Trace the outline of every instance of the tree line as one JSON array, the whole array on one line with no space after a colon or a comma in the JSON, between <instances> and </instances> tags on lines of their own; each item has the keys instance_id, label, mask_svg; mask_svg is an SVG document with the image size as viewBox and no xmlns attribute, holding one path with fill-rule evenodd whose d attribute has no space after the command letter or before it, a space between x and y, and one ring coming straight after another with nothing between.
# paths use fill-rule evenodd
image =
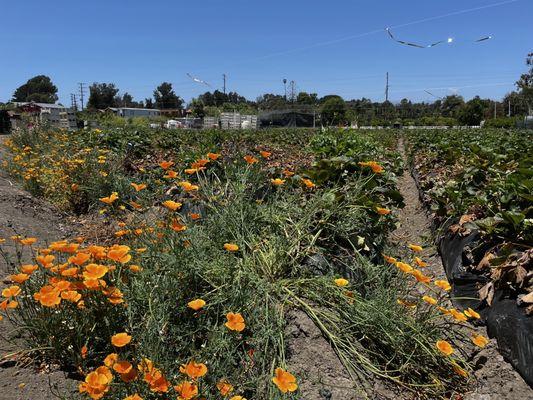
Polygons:
<instances>
[{"instance_id":1,"label":"tree line","mask_svg":"<svg viewBox=\"0 0 533 400\"><path fill-rule=\"evenodd\" d=\"M319 113L323 123L330 125L356 122L362 125L386 125L396 121L406 122L415 121L419 124L451 124L455 121L467 125L477 125L483 120L508 116L533 115L533 53L529 53L526 59L527 71L521 75L516 84L517 90L510 92L500 101L481 98L477 96L467 102L459 95L449 95L432 102L413 102L406 98L397 103L386 102L374 102L366 98L346 100L336 95L319 96L315 93L301 92L290 98L279 94L267 93L260 96L254 101L249 100L235 92L224 93L218 90L206 92L191 100L188 106L192 114L197 117L214 116L223 111L238 111L242 113L256 113L260 111L289 110L305 113ZM137 101L127 92L120 94L119 88L113 83L93 83L89 88L88 110L97 110L112 107L154 108L161 109L183 109L186 103L174 90L171 83L163 82L153 90L153 97ZM40 75L29 79L26 83L15 90L12 101L31 101L47 103L55 103L58 99L57 88L48 76Z\"/></svg>"}]
</instances>

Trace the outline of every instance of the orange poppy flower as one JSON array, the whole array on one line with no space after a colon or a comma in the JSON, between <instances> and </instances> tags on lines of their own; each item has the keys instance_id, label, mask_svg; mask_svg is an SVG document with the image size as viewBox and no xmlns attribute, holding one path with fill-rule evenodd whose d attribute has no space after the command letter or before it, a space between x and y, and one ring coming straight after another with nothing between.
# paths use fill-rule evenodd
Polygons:
<instances>
[{"instance_id":1,"label":"orange poppy flower","mask_svg":"<svg viewBox=\"0 0 533 400\"><path fill-rule=\"evenodd\" d=\"M225 250L229 251L230 252L235 252L239 250L239 246L235 244L231 243L225 243L223 246Z\"/></svg>"},{"instance_id":2,"label":"orange poppy flower","mask_svg":"<svg viewBox=\"0 0 533 400\"><path fill-rule=\"evenodd\" d=\"M419 257L415 257L415 262L419 267L424 268L422 267L426 267L429 265L420 258Z\"/></svg>"},{"instance_id":3,"label":"orange poppy flower","mask_svg":"<svg viewBox=\"0 0 533 400\"><path fill-rule=\"evenodd\" d=\"M22 273L29 275L30 275L34 272L39 268L38 265L26 264L28 265L22 265L21 268Z\"/></svg>"},{"instance_id":4,"label":"orange poppy flower","mask_svg":"<svg viewBox=\"0 0 533 400\"><path fill-rule=\"evenodd\" d=\"M55 288L61 292L67 290L69 290L71 286L71 284L69 281L56 279L52 280L51 278L50 282Z\"/></svg>"},{"instance_id":5,"label":"orange poppy flower","mask_svg":"<svg viewBox=\"0 0 533 400\"><path fill-rule=\"evenodd\" d=\"M431 282L431 278L422 273L420 270L414 269L411 272L411 274L415 277L417 281L422 283L426 283L426 284Z\"/></svg>"},{"instance_id":6,"label":"orange poppy flower","mask_svg":"<svg viewBox=\"0 0 533 400\"><path fill-rule=\"evenodd\" d=\"M243 331L245 328L245 323L244 319L240 313L236 313L230 312L226 315L227 321L225 325L228 329L233 330L239 332Z\"/></svg>"},{"instance_id":7,"label":"orange poppy flower","mask_svg":"<svg viewBox=\"0 0 533 400\"><path fill-rule=\"evenodd\" d=\"M37 242L37 238L29 237L31 238L20 239L20 243L24 245L31 245Z\"/></svg>"},{"instance_id":8,"label":"orange poppy flower","mask_svg":"<svg viewBox=\"0 0 533 400\"><path fill-rule=\"evenodd\" d=\"M130 343L132 338L131 336L124 332L113 335L111 338L111 343L116 347L123 347Z\"/></svg>"},{"instance_id":9,"label":"orange poppy flower","mask_svg":"<svg viewBox=\"0 0 533 400\"><path fill-rule=\"evenodd\" d=\"M104 365L108 367L112 367L118 360L118 354L116 353L110 353L109 356L108 354L104 360Z\"/></svg>"},{"instance_id":10,"label":"orange poppy flower","mask_svg":"<svg viewBox=\"0 0 533 400\"><path fill-rule=\"evenodd\" d=\"M406 273L410 273L414 270L413 269L409 264L401 262L397 262L396 261L395 266L403 272Z\"/></svg>"},{"instance_id":11,"label":"orange poppy flower","mask_svg":"<svg viewBox=\"0 0 533 400\"><path fill-rule=\"evenodd\" d=\"M120 304L124 303L123 297L123 293L118 288L114 287L108 287L102 291L103 293L111 304Z\"/></svg>"},{"instance_id":12,"label":"orange poppy flower","mask_svg":"<svg viewBox=\"0 0 533 400\"><path fill-rule=\"evenodd\" d=\"M453 308L449 310L449 315L451 315L456 321L461 322L465 322L468 320L467 316L463 313L456 310L456 309Z\"/></svg>"},{"instance_id":13,"label":"orange poppy flower","mask_svg":"<svg viewBox=\"0 0 533 400\"><path fill-rule=\"evenodd\" d=\"M139 272L143 269L138 265L131 264L129 267L129 270L132 272Z\"/></svg>"},{"instance_id":14,"label":"orange poppy flower","mask_svg":"<svg viewBox=\"0 0 533 400\"><path fill-rule=\"evenodd\" d=\"M186 364L182 364L180 367L180 372L185 374L191 378L192 379L196 379L201 377L205 375L208 371L208 369L206 365L202 363L197 363L193 360Z\"/></svg>"},{"instance_id":15,"label":"orange poppy flower","mask_svg":"<svg viewBox=\"0 0 533 400\"><path fill-rule=\"evenodd\" d=\"M316 186L310 179L302 178L302 181L306 187L310 189L316 187Z\"/></svg>"},{"instance_id":16,"label":"orange poppy flower","mask_svg":"<svg viewBox=\"0 0 533 400\"><path fill-rule=\"evenodd\" d=\"M382 255L385 261L391 264L394 264L398 261L394 258L383 254Z\"/></svg>"},{"instance_id":17,"label":"orange poppy flower","mask_svg":"<svg viewBox=\"0 0 533 400\"><path fill-rule=\"evenodd\" d=\"M62 299L76 303L77 302L82 298L81 294L74 290L69 290L71 291L64 291L61 293L61 297Z\"/></svg>"},{"instance_id":18,"label":"orange poppy flower","mask_svg":"<svg viewBox=\"0 0 533 400\"><path fill-rule=\"evenodd\" d=\"M109 205L116 201L119 197L117 192L114 192L109 196L98 199L102 202Z\"/></svg>"},{"instance_id":19,"label":"orange poppy flower","mask_svg":"<svg viewBox=\"0 0 533 400\"><path fill-rule=\"evenodd\" d=\"M464 310L464 314L468 317L472 318L479 319L481 318L480 314L473 310L474 309L469 308L466 310Z\"/></svg>"},{"instance_id":20,"label":"orange poppy flower","mask_svg":"<svg viewBox=\"0 0 533 400\"><path fill-rule=\"evenodd\" d=\"M199 188L199 186L198 185L194 185L187 181L184 181L179 183L179 185L187 192L193 191L197 191Z\"/></svg>"},{"instance_id":21,"label":"orange poppy flower","mask_svg":"<svg viewBox=\"0 0 533 400\"><path fill-rule=\"evenodd\" d=\"M196 299L187 303L188 307L196 311L200 310L202 308L206 305L206 302L202 299Z\"/></svg>"},{"instance_id":22,"label":"orange poppy flower","mask_svg":"<svg viewBox=\"0 0 533 400\"><path fill-rule=\"evenodd\" d=\"M216 153L211 153L211 152L207 154L207 157L212 160L214 161L218 159L221 155L222 154Z\"/></svg>"},{"instance_id":23,"label":"orange poppy flower","mask_svg":"<svg viewBox=\"0 0 533 400\"><path fill-rule=\"evenodd\" d=\"M222 380L217 383L217 387L219 391L222 396L226 396L230 394L233 391L234 387L226 380Z\"/></svg>"},{"instance_id":24,"label":"orange poppy flower","mask_svg":"<svg viewBox=\"0 0 533 400\"><path fill-rule=\"evenodd\" d=\"M168 392L170 383L168 381L161 371L155 368L154 368L149 372L144 375L144 379L149 385L151 391L159 393L164 393Z\"/></svg>"},{"instance_id":25,"label":"orange poppy flower","mask_svg":"<svg viewBox=\"0 0 533 400\"><path fill-rule=\"evenodd\" d=\"M91 258L91 255L87 253L81 252L79 252L74 256L69 257L68 261L73 264L80 266L86 262Z\"/></svg>"},{"instance_id":26,"label":"orange poppy flower","mask_svg":"<svg viewBox=\"0 0 533 400\"><path fill-rule=\"evenodd\" d=\"M229 399L232 400L247 400L247 399L239 395L235 395L237 396L233 396Z\"/></svg>"},{"instance_id":27,"label":"orange poppy flower","mask_svg":"<svg viewBox=\"0 0 533 400\"><path fill-rule=\"evenodd\" d=\"M380 207L376 207L376 212L380 215L387 215L391 214L391 210L390 210L386 208Z\"/></svg>"},{"instance_id":28,"label":"orange poppy flower","mask_svg":"<svg viewBox=\"0 0 533 400\"><path fill-rule=\"evenodd\" d=\"M437 286L443 290L447 291L451 290L451 286L448 281L444 280L437 280L433 283Z\"/></svg>"},{"instance_id":29,"label":"orange poppy flower","mask_svg":"<svg viewBox=\"0 0 533 400\"><path fill-rule=\"evenodd\" d=\"M176 232L182 232L186 230L187 228L187 226L183 225L179 220L175 219L173 219L171 225L171 229L175 231Z\"/></svg>"},{"instance_id":30,"label":"orange poppy flower","mask_svg":"<svg viewBox=\"0 0 533 400\"><path fill-rule=\"evenodd\" d=\"M170 161L163 161L159 163L159 166L165 170L169 168L173 165L174 165L174 162Z\"/></svg>"},{"instance_id":31,"label":"orange poppy flower","mask_svg":"<svg viewBox=\"0 0 533 400\"><path fill-rule=\"evenodd\" d=\"M189 175L192 175L196 173L205 169L204 167L199 167L197 168L189 168L184 170L185 173Z\"/></svg>"},{"instance_id":32,"label":"orange poppy flower","mask_svg":"<svg viewBox=\"0 0 533 400\"><path fill-rule=\"evenodd\" d=\"M132 394L134 395L130 395L123 399L126 400L143 400L142 397L141 397L137 394Z\"/></svg>"},{"instance_id":33,"label":"orange poppy flower","mask_svg":"<svg viewBox=\"0 0 533 400\"><path fill-rule=\"evenodd\" d=\"M344 287L348 285L349 283L349 281L343 278L339 278L334 280L335 284L340 287Z\"/></svg>"},{"instance_id":34,"label":"orange poppy flower","mask_svg":"<svg viewBox=\"0 0 533 400\"><path fill-rule=\"evenodd\" d=\"M454 370L458 375L466 378L467 376L468 378L468 372L466 371L454 362L452 362L452 366Z\"/></svg>"},{"instance_id":35,"label":"orange poppy flower","mask_svg":"<svg viewBox=\"0 0 533 400\"><path fill-rule=\"evenodd\" d=\"M272 154L271 152L265 151L261 151L259 152L262 157L265 158L269 158Z\"/></svg>"},{"instance_id":36,"label":"orange poppy flower","mask_svg":"<svg viewBox=\"0 0 533 400\"><path fill-rule=\"evenodd\" d=\"M55 256L53 255L39 255L36 257L36 261L42 265L43 267L48 268L52 266L54 259L55 261Z\"/></svg>"},{"instance_id":37,"label":"orange poppy flower","mask_svg":"<svg viewBox=\"0 0 533 400\"><path fill-rule=\"evenodd\" d=\"M287 177L291 177L295 175L295 172L293 172L287 169L285 169L281 172Z\"/></svg>"},{"instance_id":38,"label":"orange poppy flower","mask_svg":"<svg viewBox=\"0 0 533 400\"><path fill-rule=\"evenodd\" d=\"M87 248L87 250L95 259L100 260L105 258L106 256L106 248L102 246L92 245Z\"/></svg>"},{"instance_id":39,"label":"orange poppy flower","mask_svg":"<svg viewBox=\"0 0 533 400\"><path fill-rule=\"evenodd\" d=\"M107 257L112 260L116 262L118 262L124 264L130 261L131 259L131 255L127 253L129 253L130 249L128 246L122 245L114 245L108 250Z\"/></svg>"},{"instance_id":40,"label":"orange poppy flower","mask_svg":"<svg viewBox=\"0 0 533 400\"><path fill-rule=\"evenodd\" d=\"M484 348L489 342L489 340L485 337L482 335L477 334L473 334L471 338L473 343L477 346L481 348Z\"/></svg>"},{"instance_id":41,"label":"orange poppy flower","mask_svg":"<svg viewBox=\"0 0 533 400\"><path fill-rule=\"evenodd\" d=\"M192 220L197 220L201 218L201 215L198 213L190 213L189 215Z\"/></svg>"},{"instance_id":42,"label":"orange poppy flower","mask_svg":"<svg viewBox=\"0 0 533 400\"><path fill-rule=\"evenodd\" d=\"M167 200L162 203L168 210L175 211L181 208L182 204L178 202L175 202L171 200Z\"/></svg>"},{"instance_id":43,"label":"orange poppy flower","mask_svg":"<svg viewBox=\"0 0 533 400\"><path fill-rule=\"evenodd\" d=\"M184 381L175 386L174 387L174 388L178 394L178 400L190 400L197 396L198 394L198 389L197 385L191 382L185 381Z\"/></svg>"},{"instance_id":44,"label":"orange poppy flower","mask_svg":"<svg viewBox=\"0 0 533 400\"><path fill-rule=\"evenodd\" d=\"M271 179L271 183L275 186L280 186L284 184L285 184L286 181L278 178L274 179Z\"/></svg>"},{"instance_id":45,"label":"orange poppy flower","mask_svg":"<svg viewBox=\"0 0 533 400\"><path fill-rule=\"evenodd\" d=\"M18 274L10 275L9 278L12 281L16 283L21 284L25 282L25 281L29 279L29 275L24 273L20 273Z\"/></svg>"},{"instance_id":46,"label":"orange poppy flower","mask_svg":"<svg viewBox=\"0 0 533 400\"><path fill-rule=\"evenodd\" d=\"M172 170L168 170L166 174L163 177L166 179L174 179L178 177L178 173L177 172Z\"/></svg>"},{"instance_id":47,"label":"orange poppy flower","mask_svg":"<svg viewBox=\"0 0 533 400\"><path fill-rule=\"evenodd\" d=\"M435 298L426 295L422 297L422 300L431 305L433 305L437 304L437 300Z\"/></svg>"},{"instance_id":48,"label":"orange poppy flower","mask_svg":"<svg viewBox=\"0 0 533 400\"><path fill-rule=\"evenodd\" d=\"M133 380L137 379L138 373L136 369L132 368L130 371L124 374L120 374L121 380L127 383L130 382L135 381Z\"/></svg>"},{"instance_id":49,"label":"orange poppy flower","mask_svg":"<svg viewBox=\"0 0 533 400\"><path fill-rule=\"evenodd\" d=\"M133 367L131 363L127 361L118 361L113 364L113 370L120 374L125 374L129 372L133 369Z\"/></svg>"},{"instance_id":50,"label":"orange poppy flower","mask_svg":"<svg viewBox=\"0 0 533 400\"><path fill-rule=\"evenodd\" d=\"M81 351L80 349L80 354L83 360L84 359L85 359L87 355L88 350L86 345L82 346Z\"/></svg>"},{"instance_id":51,"label":"orange poppy flower","mask_svg":"<svg viewBox=\"0 0 533 400\"><path fill-rule=\"evenodd\" d=\"M384 172L384 170L382 166L378 163L374 161L368 161L366 162L359 162L358 164L361 166L366 166L371 168L373 172L379 174Z\"/></svg>"},{"instance_id":52,"label":"orange poppy flower","mask_svg":"<svg viewBox=\"0 0 533 400\"><path fill-rule=\"evenodd\" d=\"M450 344L450 343L444 340L440 340L436 342L436 346L438 350L442 353L447 356L451 355L454 351L453 347Z\"/></svg>"},{"instance_id":53,"label":"orange poppy flower","mask_svg":"<svg viewBox=\"0 0 533 400\"><path fill-rule=\"evenodd\" d=\"M12 309L17 308L18 304L18 302L13 300L6 299L0 303L0 309L4 311L5 311L8 309Z\"/></svg>"},{"instance_id":54,"label":"orange poppy flower","mask_svg":"<svg viewBox=\"0 0 533 400\"><path fill-rule=\"evenodd\" d=\"M131 186L138 192L146 188L147 186L146 184L142 183L141 184L131 183Z\"/></svg>"},{"instance_id":55,"label":"orange poppy flower","mask_svg":"<svg viewBox=\"0 0 533 400\"><path fill-rule=\"evenodd\" d=\"M77 267L71 267L73 268L68 268L61 271L61 276L68 277L73 277L77 276L79 272L79 268Z\"/></svg>"},{"instance_id":56,"label":"orange poppy flower","mask_svg":"<svg viewBox=\"0 0 533 400\"><path fill-rule=\"evenodd\" d=\"M82 393L86 392L93 400L97 400L102 398L109 390L109 386L113 378L111 371L105 366L101 366L94 371L88 374L85 379L85 382L79 385L79 392Z\"/></svg>"},{"instance_id":57,"label":"orange poppy flower","mask_svg":"<svg viewBox=\"0 0 533 400\"><path fill-rule=\"evenodd\" d=\"M83 276L86 280L90 280L99 279L105 276L109 269L108 267L104 265L94 264L89 264L85 267L85 271L83 272Z\"/></svg>"},{"instance_id":58,"label":"orange poppy flower","mask_svg":"<svg viewBox=\"0 0 533 400\"><path fill-rule=\"evenodd\" d=\"M415 244L409 244L408 247L414 252L420 252L424 249L420 246Z\"/></svg>"},{"instance_id":59,"label":"orange poppy flower","mask_svg":"<svg viewBox=\"0 0 533 400\"><path fill-rule=\"evenodd\" d=\"M142 208L142 205L134 201L130 201L129 203L134 209L139 210Z\"/></svg>"},{"instance_id":60,"label":"orange poppy flower","mask_svg":"<svg viewBox=\"0 0 533 400\"><path fill-rule=\"evenodd\" d=\"M250 155L247 155L243 157L246 162L251 165L252 164L258 163L259 161L258 159Z\"/></svg>"},{"instance_id":61,"label":"orange poppy flower","mask_svg":"<svg viewBox=\"0 0 533 400\"><path fill-rule=\"evenodd\" d=\"M281 368L276 368L275 375L272 379L274 383L282 393L292 392L296 391L298 387L295 376Z\"/></svg>"},{"instance_id":62,"label":"orange poppy flower","mask_svg":"<svg viewBox=\"0 0 533 400\"><path fill-rule=\"evenodd\" d=\"M59 290L51 285L47 285L42 287L39 291L33 295L34 299L40 302L40 304L46 307L53 307L59 305L61 301L60 292Z\"/></svg>"},{"instance_id":63,"label":"orange poppy flower","mask_svg":"<svg viewBox=\"0 0 533 400\"><path fill-rule=\"evenodd\" d=\"M13 285L9 287L2 290L2 296L6 298L16 297L17 296L21 293L21 289L19 286Z\"/></svg>"},{"instance_id":64,"label":"orange poppy flower","mask_svg":"<svg viewBox=\"0 0 533 400\"><path fill-rule=\"evenodd\" d=\"M199 159L191 164L191 167L194 168L199 168L203 167L208 164L211 160L209 159Z\"/></svg>"}]
</instances>

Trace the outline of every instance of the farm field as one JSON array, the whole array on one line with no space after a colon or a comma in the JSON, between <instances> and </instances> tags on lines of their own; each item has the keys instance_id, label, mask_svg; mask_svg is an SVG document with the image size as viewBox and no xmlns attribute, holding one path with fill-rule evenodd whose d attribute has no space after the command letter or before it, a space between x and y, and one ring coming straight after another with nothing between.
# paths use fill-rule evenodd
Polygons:
<instances>
[{"instance_id":1,"label":"farm field","mask_svg":"<svg viewBox=\"0 0 533 400\"><path fill-rule=\"evenodd\" d=\"M509 299L524 316L532 312L531 134L517 130L458 130L434 131L277 129L254 131L165 131L111 127L74 132L40 129L18 131L4 140L2 179L26 190L24 207L47 210L48 222L40 212L18 218L22 226L1 226L4 281L1 308L6 339L17 336L8 358L69 371L70 381L57 389L62 397L105 399L348 399L480 398L487 394L503 397L509 390L526 399L532 391L512 367L501 359L495 343L481 325L494 297ZM471 303L455 302L456 284L440 262L441 238L447 234L462 237L478 232L471 267L480 278L480 296ZM528 380L527 372L508 355L513 366Z\"/></svg>"}]
</instances>

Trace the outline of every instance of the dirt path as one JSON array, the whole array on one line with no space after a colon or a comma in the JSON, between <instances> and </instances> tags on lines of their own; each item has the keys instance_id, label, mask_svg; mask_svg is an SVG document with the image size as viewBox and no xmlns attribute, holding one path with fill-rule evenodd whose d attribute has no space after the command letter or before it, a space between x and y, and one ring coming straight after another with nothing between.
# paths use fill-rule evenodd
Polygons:
<instances>
[{"instance_id":1,"label":"dirt path","mask_svg":"<svg viewBox=\"0 0 533 400\"><path fill-rule=\"evenodd\" d=\"M7 341L0 337L0 400L41 400L54 398L54 393L66 396L75 390L76 382L67 378L64 373L53 367L41 365L37 365L29 358L22 356L20 341L13 332L13 327L8 320L4 319L0 324L1 336L6 336L11 339ZM16 184L4 171L0 170L0 238L8 239L2 246L13 256L15 249L8 237L17 234L27 236L38 237L41 244L69 236L71 224L66 216L54 209L51 205L35 199ZM0 257L0 274L2 278L0 289L8 283L4 278L11 272L11 268L5 260ZM0 164L5 156L3 145L6 136L0 136Z\"/></svg>"},{"instance_id":2,"label":"dirt path","mask_svg":"<svg viewBox=\"0 0 533 400\"><path fill-rule=\"evenodd\" d=\"M440 256L432 239L431 221L423 205L420 201L418 189L415 182L407 167L398 183L399 189L404 198L405 208L400 212L398 228L391 234L391 240L403 254L397 254L404 257L409 254L407 244L412 243L421 244L424 248L421 258L430 264L423 271L434 278L446 279ZM533 391L509 363L508 364L498 352L495 338L490 340L489 344L482 350L473 350L471 357L472 363L475 367L475 375L477 382L472 382L472 391L465 394L464 400L474 400L533 399ZM406 156L403 141L399 142L399 150L406 162ZM486 330L480 326L477 331L487 337ZM423 293L423 287L418 285L419 290Z\"/></svg>"}]
</instances>

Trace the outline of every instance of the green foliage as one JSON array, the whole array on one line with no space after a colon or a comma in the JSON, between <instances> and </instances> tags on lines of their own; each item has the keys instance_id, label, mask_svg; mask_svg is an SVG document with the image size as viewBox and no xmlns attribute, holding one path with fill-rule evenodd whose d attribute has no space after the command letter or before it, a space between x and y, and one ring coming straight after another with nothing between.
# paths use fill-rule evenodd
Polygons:
<instances>
[{"instance_id":1,"label":"green foliage","mask_svg":"<svg viewBox=\"0 0 533 400\"><path fill-rule=\"evenodd\" d=\"M44 75L39 75L30 79L23 85L16 89L13 95L13 101L20 102L29 102L54 103L58 100L57 91L58 90L49 77Z\"/></svg>"},{"instance_id":2,"label":"green foliage","mask_svg":"<svg viewBox=\"0 0 533 400\"><path fill-rule=\"evenodd\" d=\"M328 126L337 125L345 122L346 105L344 101L341 97L337 96L331 96L322 104L321 111L321 118L324 125Z\"/></svg>"},{"instance_id":3,"label":"green foliage","mask_svg":"<svg viewBox=\"0 0 533 400\"><path fill-rule=\"evenodd\" d=\"M112 83L93 83L89 88L89 99L87 104L87 108L97 110L101 109L105 109L109 107L116 107L116 97L119 91L119 89Z\"/></svg>"},{"instance_id":4,"label":"green foliage","mask_svg":"<svg viewBox=\"0 0 533 400\"><path fill-rule=\"evenodd\" d=\"M184 101L175 93L172 87L172 84L168 82L164 82L157 87L153 94L155 101L155 107L161 109L182 109Z\"/></svg>"}]
</instances>

